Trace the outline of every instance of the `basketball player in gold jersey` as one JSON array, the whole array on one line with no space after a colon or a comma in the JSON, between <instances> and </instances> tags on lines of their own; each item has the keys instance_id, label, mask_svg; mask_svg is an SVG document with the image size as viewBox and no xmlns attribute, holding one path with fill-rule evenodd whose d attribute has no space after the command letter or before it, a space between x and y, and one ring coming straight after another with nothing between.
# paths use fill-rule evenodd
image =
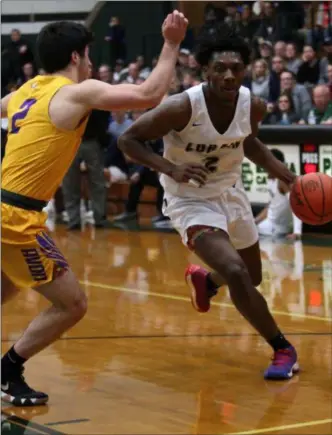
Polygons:
<instances>
[{"instance_id":1,"label":"basketball player in gold jersey","mask_svg":"<svg viewBox=\"0 0 332 435\"><path fill-rule=\"evenodd\" d=\"M20 89L0 100L2 117L8 117L9 131L6 152L2 165L1 213L2 283L2 304L10 299L21 289L32 288L44 296L52 306L38 315L30 324L21 337L2 358L1 399L17 406L41 405L48 401L48 396L29 387L23 378L23 364L34 355L56 340L67 330L75 325L87 312L86 297L67 262L45 230L46 214L41 211L55 193L71 163L79 146L91 109L111 110L148 108L158 104L169 88L177 58L179 45L185 36L187 21L183 14L175 11L167 16L162 27L164 45L157 65L147 80L141 85L126 84L113 86L102 82L87 79L91 68L88 47L92 39L88 30L82 25L70 22L57 22L44 26L37 39L37 51L46 75L38 76L24 84Z\"/></svg>"}]
</instances>

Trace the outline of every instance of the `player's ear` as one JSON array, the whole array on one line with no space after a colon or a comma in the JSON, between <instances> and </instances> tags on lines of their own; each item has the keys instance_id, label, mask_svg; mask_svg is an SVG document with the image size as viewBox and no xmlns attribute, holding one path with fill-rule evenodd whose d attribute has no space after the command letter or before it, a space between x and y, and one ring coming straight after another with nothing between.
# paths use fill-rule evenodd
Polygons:
<instances>
[{"instance_id":1,"label":"player's ear","mask_svg":"<svg viewBox=\"0 0 332 435\"><path fill-rule=\"evenodd\" d=\"M80 54L79 56L78 52L74 51L71 56L71 57L72 64L73 62L76 66L79 63L80 59Z\"/></svg>"}]
</instances>

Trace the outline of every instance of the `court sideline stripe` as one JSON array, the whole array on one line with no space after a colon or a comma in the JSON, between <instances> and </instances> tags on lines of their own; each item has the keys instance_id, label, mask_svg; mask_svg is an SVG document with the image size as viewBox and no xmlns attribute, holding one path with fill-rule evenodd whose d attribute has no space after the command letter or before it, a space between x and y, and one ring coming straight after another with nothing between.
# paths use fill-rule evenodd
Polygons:
<instances>
[{"instance_id":1,"label":"court sideline stripe","mask_svg":"<svg viewBox=\"0 0 332 435\"><path fill-rule=\"evenodd\" d=\"M57 421L55 422L43 423L47 426L54 426L61 425L72 424L76 424L84 422L87 422L91 420L87 418L82 418L80 419L76 419L61 421Z\"/></svg>"},{"instance_id":2,"label":"court sideline stripe","mask_svg":"<svg viewBox=\"0 0 332 435\"><path fill-rule=\"evenodd\" d=\"M147 294L147 295L161 298L166 299L190 302L190 298L188 297L170 294L166 294L141 290L105 284L84 280L80 280L79 283L85 286L89 286L111 290L136 294ZM327 322L331 323L332 319L330 318L296 313L290 313L283 311L275 310L271 310L271 314L289 317L293 317ZM211 304L213 306L218 306L231 308L235 309L235 306L232 304L216 302L212 301Z\"/></svg>"},{"instance_id":3,"label":"court sideline stripe","mask_svg":"<svg viewBox=\"0 0 332 435\"><path fill-rule=\"evenodd\" d=\"M168 339L193 338L229 338L256 337L260 337L259 333L233 333L229 333L201 334L179 334L165 335L167 334L159 335L125 335L91 336L64 336L59 338L58 341L75 340L88 340L127 339L159 339L163 338ZM286 336L313 336L317 337L322 336L332 336L332 332L286 332ZM14 343L18 340L14 339L2 339L1 341L4 343Z\"/></svg>"},{"instance_id":4,"label":"court sideline stripe","mask_svg":"<svg viewBox=\"0 0 332 435\"><path fill-rule=\"evenodd\" d=\"M236 432L225 434L228 435L247 435L262 434L291 429L294 429L307 427L321 425L325 424L332 423L332 419L331 418L329 419L311 421L300 423L291 424L287 425L270 427L262 429L255 429L246 431Z\"/></svg>"}]
</instances>

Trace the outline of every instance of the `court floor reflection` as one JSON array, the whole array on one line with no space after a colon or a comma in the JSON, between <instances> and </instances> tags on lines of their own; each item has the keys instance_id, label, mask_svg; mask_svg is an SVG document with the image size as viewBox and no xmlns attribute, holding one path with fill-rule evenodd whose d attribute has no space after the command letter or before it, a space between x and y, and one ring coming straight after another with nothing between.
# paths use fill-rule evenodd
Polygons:
<instances>
[{"instance_id":1,"label":"court floor reflection","mask_svg":"<svg viewBox=\"0 0 332 435\"><path fill-rule=\"evenodd\" d=\"M27 375L32 384L49 392L51 399L46 413L30 411L22 417L22 411L7 407L3 412L30 422L29 431L42 432L45 428L71 434L81 433L156 434L185 433L206 434L250 432L255 433L268 429L275 433L287 433L287 427L294 433L330 433L332 429L331 390L331 326L332 288L331 278L332 252L328 247L308 246L299 242L292 244L279 241L262 241L264 279L260 289L268 301L281 327L298 349L302 372L289 382L273 383L264 381L261 375L271 355L269 347L239 315L232 305L226 288L221 290L207 315L199 315L190 306L188 291L183 280L183 272L188 261L199 261L182 246L177 235L151 232L94 231L88 228L82 233L69 234L60 228L55 231L54 237L59 247L69 260L89 298L89 308L86 318L57 342L27 364ZM31 319L48 304L37 294L27 291L3 308L2 326L3 352L18 337Z\"/></svg>"}]
</instances>

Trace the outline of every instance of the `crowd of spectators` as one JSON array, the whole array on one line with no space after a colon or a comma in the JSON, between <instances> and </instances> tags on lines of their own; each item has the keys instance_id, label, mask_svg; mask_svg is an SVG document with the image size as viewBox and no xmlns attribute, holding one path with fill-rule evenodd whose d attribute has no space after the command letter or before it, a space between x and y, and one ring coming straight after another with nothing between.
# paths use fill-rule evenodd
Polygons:
<instances>
[{"instance_id":1,"label":"crowd of spectators","mask_svg":"<svg viewBox=\"0 0 332 435\"><path fill-rule=\"evenodd\" d=\"M332 124L332 1L312 2L261 2L218 2L223 5L219 8L209 3L205 9L203 26L199 29L189 29L189 34L213 33L220 22L224 22L249 42L252 49L251 62L247 69L244 84L254 94L267 102L267 114L262 123L271 125L308 124ZM118 220L136 219L139 196L145 184L150 184L158 188L157 221L166 221L161 212L160 200L162 193L156 177L127 161L116 146L116 139L142 112L119 112L103 114L96 112L90 119L83 143L94 141L99 147L94 156L81 150L75 163L81 170L96 173L99 169L103 172L105 190L111 183L129 182L132 186L125 212ZM155 57L149 65L141 53L134 59L126 59L126 32L118 17L111 17L105 41L109 46L109 62L97 66L94 76L100 80L110 83L141 83L146 80L157 61ZM42 74L34 58L34 51L16 28L12 30L10 42L2 48L2 96L20 86L36 74ZM181 92L204 81L204 72L195 60L193 38L187 37L180 49L177 66L168 95ZM65 218L73 229L79 227L82 216L82 209L79 213L79 201L76 193L70 191L73 185L72 180L63 183L68 186L65 202L67 210ZM91 176L90 192L99 192L98 197L91 200L92 211L100 226L105 226L106 211L102 212L100 201L105 202L106 195L101 195L100 178L97 189ZM155 145L157 152L162 152L162 142ZM2 136L6 128L5 120L2 125ZM94 161L93 166L89 159Z\"/></svg>"}]
</instances>

